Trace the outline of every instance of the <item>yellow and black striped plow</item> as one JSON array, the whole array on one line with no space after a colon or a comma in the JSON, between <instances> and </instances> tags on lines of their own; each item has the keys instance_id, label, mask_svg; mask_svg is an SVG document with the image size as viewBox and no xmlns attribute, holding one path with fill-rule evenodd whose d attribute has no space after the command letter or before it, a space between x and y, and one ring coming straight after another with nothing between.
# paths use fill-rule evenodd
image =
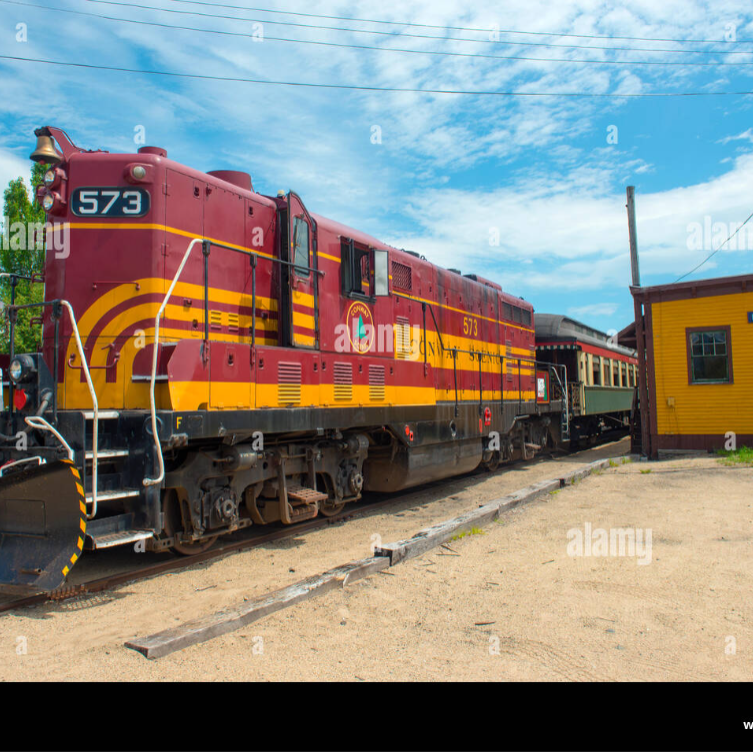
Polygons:
<instances>
[{"instance_id":1,"label":"yellow and black striped plow","mask_svg":"<svg viewBox=\"0 0 753 753\"><path fill-rule=\"evenodd\" d=\"M37 593L50 591L62 585L82 552L86 528L86 499L79 472L71 461L63 460L14 472L0 479L0 589L5 586Z\"/></svg>"}]
</instances>

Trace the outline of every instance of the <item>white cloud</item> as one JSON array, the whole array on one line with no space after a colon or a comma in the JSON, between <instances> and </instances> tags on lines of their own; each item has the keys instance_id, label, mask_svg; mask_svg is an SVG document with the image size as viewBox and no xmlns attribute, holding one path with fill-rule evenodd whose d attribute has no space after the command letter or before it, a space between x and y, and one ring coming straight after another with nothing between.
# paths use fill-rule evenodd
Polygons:
<instances>
[{"instance_id":1,"label":"white cloud","mask_svg":"<svg viewBox=\"0 0 753 753\"><path fill-rule=\"evenodd\" d=\"M725 145L733 141L745 140L748 141L753 142L753 128L750 128L745 131L739 134L732 136L728 136L721 139L716 142L720 144Z\"/></svg>"},{"instance_id":2,"label":"white cloud","mask_svg":"<svg viewBox=\"0 0 753 753\"><path fill-rule=\"evenodd\" d=\"M581 306L568 308L567 312L569 316L578 317L588 317L611 316L618 310L619 306L617 303L598 303Z\"/></svg>"},{"instance_id":3,"label":"white cloud","mask_svg":"<svg viewBox=\"0 0 753 753\"><path fill-rule=\"evenodd\" d=\"M407 242L392 238L396 245L406 245L442 265L460 267L463 272L475 272L499 281L508 289L525 293L539 289L594 291L609 287L625 289L630 283L627 223L623 187L614 188L613 176L620 173L622 166L602 164L599 168L574 169L567 175L520 179L514 185L489 191L442 188L413 194L409 202L411 217L421 229ZM684 273L710 253L711 248L689 249L690 223L741 223L751 211L750 198L753 193L753 153L738 156L729 170L718 177L694 185L636 195L638 242L644 283L661 275L666 283ZM714 264L705 266L700 276L711 274ZM749 251L727 250L721 253L742 255ZM533 261L535 269L525 263Z\"/></svg>"}]
</instances>

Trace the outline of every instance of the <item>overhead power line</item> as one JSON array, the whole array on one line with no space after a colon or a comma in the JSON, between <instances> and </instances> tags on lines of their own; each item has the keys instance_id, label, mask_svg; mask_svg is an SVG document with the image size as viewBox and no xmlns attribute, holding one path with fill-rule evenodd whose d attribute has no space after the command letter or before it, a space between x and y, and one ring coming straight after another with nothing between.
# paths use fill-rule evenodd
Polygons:
<instances>
[{"instance_id":1,"label":"overhead power line","mask_svg":"<svg viewBox=\"0 0 753 753\"><path fill-rule=\"evenodd\" d=\"M39 64L137 74L236 83L362 91L430 94L435 95L453 95L546 98L552 97L618 99L627 98L661 98L735 96L753 95L753 91L696 92L614 93L570 92L542 92L444 89L404 87L388 87L306 82L280 81L177 72L128 68L124 67L20 57L0 54L0 59Z\"/></svg>"},{"instance_id":2,"label":"overhead power line","mask_svg":"<svg viewBox=\"0 0 753 753\"><path fill-rule=\"evenodd\" d=\"M317 40L294 39L265 35L262 39L280 42L393 53L406 53L422 55L504 60L515 60L537 62L607 65L678 66L725 67L753 66L753 61L743 62L648 61L636 60L600 60L573 58L547 58L513 55L499 55L445 51L423 50L330 42ZM10 4L94 18L107 21L209 34L253 39L257 37L252 33L237 32L169 24L160 22L115 17L67 8L60 8L14 0L0 0L0 3Z\"/></svg>"},{"instance_id":3,"label":"overhead power line","mask_svg":"<svg viewBox=\"0 0 753 753\"><path fill-rule=\"evenodd\" d=\"M723 243L719 246L708 256L694 268L685 274L675 280L675 283L679 282L692 274L705 264L719 251L753 218L753 212L747 218L734 232L729 235Z\"/></svg>"},{"instance_id":4,"label":"overhead power line","mask_svg":"<svg viewBox=\"0 0 753 753\"><path fill-rule=\"evenodd\" d=\"M83 0L89 3L112 5L129 8L226 20L287 26L302 28L387 36L392 37L405 37L446 41L458 41L470 43L485 44L493 43L510 45L617 51L631 51L713 55L723 54L728 55L736 54L747 55L753 54L753 50L743 51L729 51L699 50L634 47L624 47L564 44L536 42L497 41L421 34L329 26L233 16L167 8L141 4L121 2L117 0Z\"/></svg>"},{"instance_id":5,"label":"overhead power line","mask_svg":"<svg viewBox=\"0 0 753 753\"><path fill-rule=\"evenodd\" d=\"M532 31L440 25L400 21L395 21L320 14L273 9L205 2L201 0L169 0L167 1L200 6L269 13L332 20L341 20L354 22L405 26L417 28L426 28L444 30L480 32L487 33L491 31L508 34L566 37L596 39L610 39L640 41L653 41L687 43L731 44L740 41L744 42L748 40L737 40L683 39L660 37L649 37L610 35L583 34L560 32Z\"/></svg>"}]
</instances>

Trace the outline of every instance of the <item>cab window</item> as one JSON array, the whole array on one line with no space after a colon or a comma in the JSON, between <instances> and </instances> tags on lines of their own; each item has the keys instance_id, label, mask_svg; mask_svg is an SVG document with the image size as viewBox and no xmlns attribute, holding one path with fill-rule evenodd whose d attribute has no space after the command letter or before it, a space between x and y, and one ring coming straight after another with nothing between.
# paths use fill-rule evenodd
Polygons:
<instances>
[{"instance_id":1,"label":"cab window","mask_svg":"<svg viewBox=\"0 0 753 753\"><path fill-rule=\"evenodd\" d=\"M389 295L388 252L359 245L351 239L343 239L341 243L341 271L342 295L353 298L363 298L372 300L377 296L384 296Z\"/></svg>"},{"instance_id":2,"label":"cab window","mask_svg":"<svg viewBox=\"0 0 753 753\"><path fill-rule=\"evenodd\" d=\"M309 262L309 228L307 222L301 217L294 218L294 236L293 240L294 246L294 253L295 273L300 277L310 277Z\"/></svg>"}]
</instances>

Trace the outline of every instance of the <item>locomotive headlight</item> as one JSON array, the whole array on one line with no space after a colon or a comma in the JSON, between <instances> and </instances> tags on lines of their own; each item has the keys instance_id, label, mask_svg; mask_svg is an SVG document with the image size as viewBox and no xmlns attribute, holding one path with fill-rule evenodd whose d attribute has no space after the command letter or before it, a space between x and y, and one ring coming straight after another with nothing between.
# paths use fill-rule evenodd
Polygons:
<instances>
[{"instance_id":1,"label":"locomotive headlight","mask_svg":"<svg viewBox=\"0 0 753 753\"><path fill-rule=\"evenodd\" d=\"M140 165L136 165L132 167L131 172L134 179L141 180L146 177L146 170L144 166Z\"/></svg>"},{"instance_id":2,"label":"locomotive headlight","mask_svg":"<svg viewBox=\"0 0 753 753\"><path fill-rule=\"evenodd\" d=\"M13 382L17 384L29 381L36 371L33 359L29 356L23 355L13 359L9 368L9 375Z\"/></svg>"},{"instance_id":3,"label":"locomotive headlight","mask_svg":"<svg viewBox=\"0 0 753 753\"><path fill-rule=\"evenodd\" d=\"M45 212L50 212L55 204L55 198L53 194L48 193L43 196L42 202L42 206Z\"/></svg>"},{"instance_id":4,"label":"locomotive headlight","mask_svg":"<svg viewBox=\"0 0 753 753\"><path fill-rule=\"evenodd\" d=\"M43 184L46 189L49 190L57 189L66 178L64 171L58 166L51 167L44 173L43 180Z\"/></svg>"},{"instance_id":5,"label":"locomotive headlight","mask_svg":"<svg viewBox=\"0 0 753 753\"><path fill-rule=\"evenodd\" d=\"M23 373L23 367L19 359L14 359L10 365L9 372L11 379L15 382L19 381Z\"/></svg>"}]
</instances>

